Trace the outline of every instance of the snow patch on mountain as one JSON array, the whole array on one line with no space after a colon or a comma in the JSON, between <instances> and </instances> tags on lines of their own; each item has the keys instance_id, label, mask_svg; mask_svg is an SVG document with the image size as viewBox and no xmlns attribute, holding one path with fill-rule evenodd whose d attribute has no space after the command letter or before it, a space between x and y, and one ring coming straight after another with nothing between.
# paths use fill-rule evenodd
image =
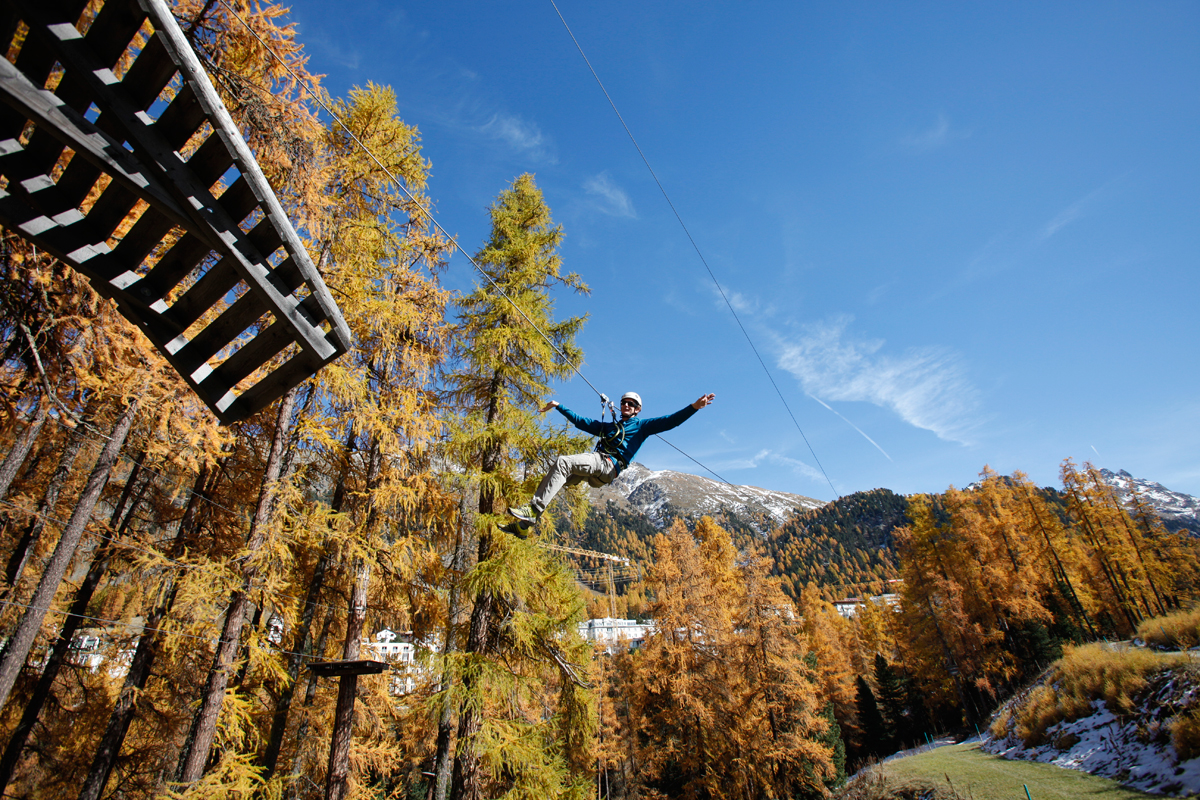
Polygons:
<instances>
[{"instance_id":1,"label":"snow patch on mountain","mask_svg":"<svg viewBox=\"0 0 1200 800\"><path fill-rule=\"evenodd\" d=\"M590 500L597 508L604 508L609 501L645 514L658 529L664 528L673 512L694 520L704 515L715 516L724 513L743 520L759 533L764 533L777 527L791 517L797 509L815 509L826 504L822 501L801 495L749 486L735 486L698 476L666 470L654 471L635 461L609 486L590 489Z\"/></svg>"},{"instance_id":2,"label":"snow patch on mountain","mask_svg":"<svg viewBox=\"0 0 1200 800\"><path fill-rule=\"evenodd\" d=\"M1146 479L1136 478L1124 470L1113 472L1107 469L1100 469L1100 475L1115 491L1121 502L1128 506L1132 506L1132 496L1134 491L1154 508L1168 530L1175 531L1186 529L1195 534L1200 534L1200 499L1189 495L1167 489L1160 484Z\"/></svg>"}]
</instances>

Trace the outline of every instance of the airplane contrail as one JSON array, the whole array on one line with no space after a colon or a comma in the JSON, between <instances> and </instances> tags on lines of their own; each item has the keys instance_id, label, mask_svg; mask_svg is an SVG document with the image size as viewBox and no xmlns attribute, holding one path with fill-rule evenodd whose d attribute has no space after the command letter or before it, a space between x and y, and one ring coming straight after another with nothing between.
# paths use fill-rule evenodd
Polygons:
<instances>
[{"instance_id":1,"label":"airplane contrail","mask_svg":"<svg viewBox=\"0 0 1200 800\"><path fill-rule=\"evenodd\" d=\"M875 441L857 426L842 415L830 406L815 396L810 394L808 396L836 415L853 428L869 442L879 450L889 461L894 462L890 455Z\"/></svg>"}]
</instances>

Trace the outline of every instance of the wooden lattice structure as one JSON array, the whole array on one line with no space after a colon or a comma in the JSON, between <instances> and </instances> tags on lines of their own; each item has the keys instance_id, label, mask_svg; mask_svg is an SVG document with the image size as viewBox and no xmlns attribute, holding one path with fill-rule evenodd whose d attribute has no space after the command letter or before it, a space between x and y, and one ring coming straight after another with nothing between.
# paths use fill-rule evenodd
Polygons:
<instances>
[{"instance_id":1,"label":"wooden lattice structure","mask_svg":"<svg viewBox=\"0 0 1200 800\"><path fill-rule=\"evenodd\" d=\"M87 0L0 0L0 40L16 64L0 57L0 223L84 274L100 294L114 299L124 315L139 327L223 422L245 418L300 383L347 349L351 338L348 327L271 188L164 0L107 0L82 35L78 27ZM113 68L133 54L133 64L118 77ZM154 31L139 50L137 34Z\"/></svg>"}]
</instances>

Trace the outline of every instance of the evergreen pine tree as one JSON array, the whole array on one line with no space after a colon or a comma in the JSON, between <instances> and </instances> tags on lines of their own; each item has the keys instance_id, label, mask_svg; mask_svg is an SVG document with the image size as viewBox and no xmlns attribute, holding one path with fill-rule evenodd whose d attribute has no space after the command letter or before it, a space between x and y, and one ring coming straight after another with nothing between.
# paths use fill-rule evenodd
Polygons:
<instances>
[{"instance_id":1,"label":"evergreen pine tree","mask_svg":"<svg viewBox=\"0 0 1200 800\"><path fill-rule=\"evenodd\" d=\"M860 674L856 679L856 704L861 735L858 749L860 758L876 758L891 751L891 736L871 687Z\"/></svg>"}]
</instances>

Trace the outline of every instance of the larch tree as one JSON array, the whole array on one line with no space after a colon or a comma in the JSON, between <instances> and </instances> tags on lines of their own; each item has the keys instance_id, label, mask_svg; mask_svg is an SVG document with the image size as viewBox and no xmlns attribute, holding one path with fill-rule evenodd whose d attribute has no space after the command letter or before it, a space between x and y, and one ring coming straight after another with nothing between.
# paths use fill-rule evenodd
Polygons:
<instances>
[{"instance_id":1,"label":"larch tree","mask_svg":"<svg viewBox=\"0 0 1200 800\"><path fill-rule=\"evenodd\" d=\"M294 654L313 651L312 628L319 598L329 590L350 595L346 616L336 622L341 634L340 658L359 659L365 623L410 628L414 607L423 605L430 575L417 575L444 550L455 512L454 501L432 475L430 444L441 434L440 409L432 381L446 348L445 308L448 297L435 278L448 244L430 230L427 199L422 195L429 165L421 158L418 132L398 118L392 90L370 84L333 108L349 129L332 123L325 148L331 159L330 214L316 243L353 335L351 351L321 372L315 380L316 401L300 423L313 477L326 485L295 504L296 532L305 531L288 603L280 604L280 614ZM358 780L350 772L351 694L340 694L331 718L309 720L307 729L332 727L333 751L328 778L332 792L341 797ZM282 747L301 656L289 658L288 678L280 687L264 764L272 771ZM385 773L399 751L386 745L390 720L372 714L371 758L356 758L357 769ZM320 774L312 742L294 741L293 755L307 748L306 761ZM387 168L376 165L350 137L352 131ZM314 493L325 496L316 503L325 510L313 516L309 507ZM391 183L388 172L404 181L409 195Z\"/></svg>"},{"instance_id":2,"label":"larch tree","mask_svg":"<svg viewBox=\"0 0 1200 800\"><path fill-rule=\"evenodd\" d=\"M612 705L623 710L621 727L632 748L636 782L644 792L667 796L771 798L823 792L823 781L833 774L830 749L819 740L829 728L821 716L822 699L799 633L793 608L759 556L752 555L740 564L729 533L705 517L698 522L693 536L679 520L656 538L656 555L647 581L655 597L650 610L656 626L638 651L621 657L628 665L628 699Z\"/></svg>"},{"instance_id":3,"label":"larch tree","mask_svg":"<svg viewBox=\"0 0 1200 800\"><path fill-rule=\"evenodd\" d=\"M445 377L449 398L458 411L446 448L447 457L464 470L464 479L478 486L475 566L465 574L460 589L472 608L467 629L451 631L462 644L445 646L443 695L458 711L450 795L455 800L471 800L508 791L510 797L551 797L583 791L578 773L588 758L594 719L587 675L590 651L574 627L583 612L583 599L563 566L532 540L520 540L497 529L505 508L527 493L553 453L578 446L578 439L540 427L535 414L555 380L567 378L583 356L573 341L584 318L554 319L552 290L587 291L579 276L562 273L557 248L563 236L531 174L519 176L491 207L492 234L475 259L485 276L476 290L454 301L460 318L454 329L454 355ZM443 773L452 751L439 746L435 773Z\"/></svg>"}]
</instances>

